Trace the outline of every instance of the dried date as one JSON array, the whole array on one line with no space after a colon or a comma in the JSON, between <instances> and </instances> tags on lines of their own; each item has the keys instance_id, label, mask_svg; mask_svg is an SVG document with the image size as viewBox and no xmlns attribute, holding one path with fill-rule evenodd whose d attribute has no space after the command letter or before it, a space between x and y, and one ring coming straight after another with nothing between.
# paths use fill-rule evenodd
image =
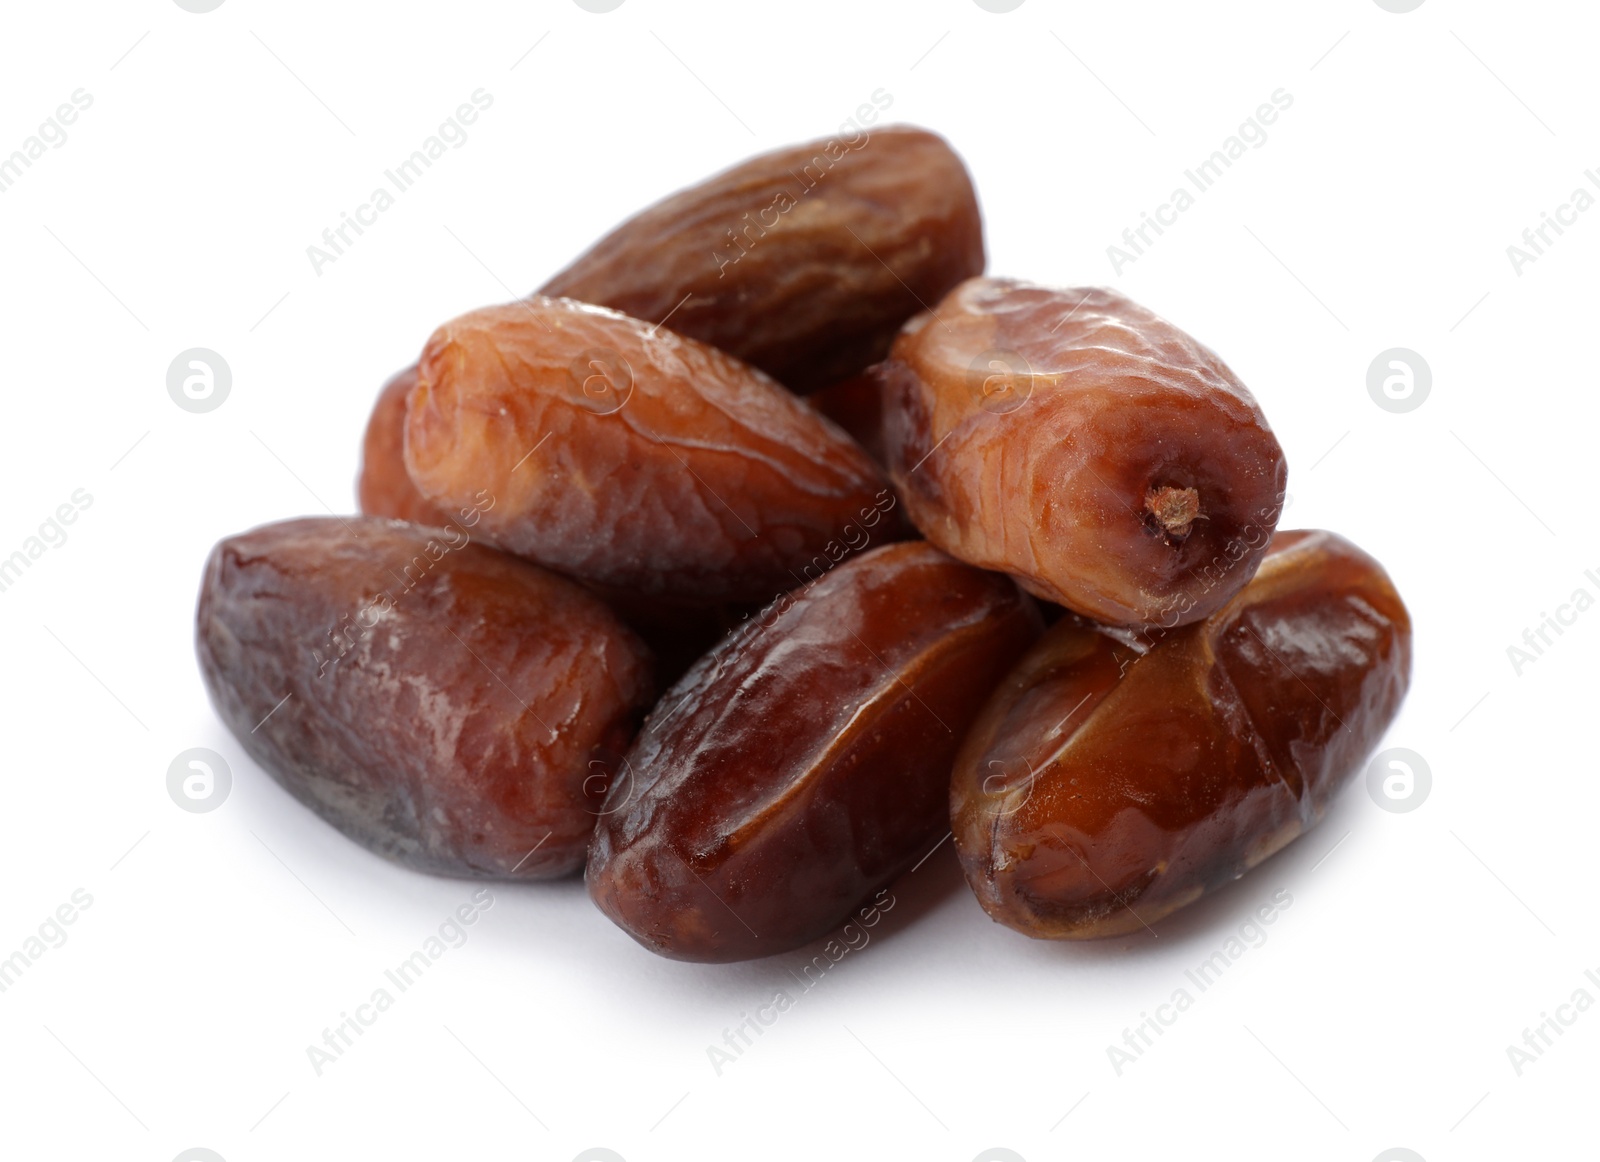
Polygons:
<instances>
[{"instance_id":1,"label":"dried date","mask_svg":"<svg viewBox=\"0 0 1600 1162\"><path fill-rule=\"evenodd\" d=\"M687 598L653 597L601 586L584 585L601 599L648 644L655 658L658 684L664 686L675 680L719 638L753 610L747 607ZM415 366L394 376L382 390L367 427L358 493L363 514L390 517L432 526L447 526L454 520L425 500L407 475L402 457L407 394L417 379ZM471 517L477 504L465 508L462 515Z\"/></svg>"},{"instance_id":2,"label":"dried date","mask_svg":"<svg viewBox=\"0 0 1600 1162\"><path fill-rule=\"evenodd\" d=\"M1033 937L1076 939L1135 933L1254 867L1310 828L1380 739L1409 686L1412 647L1410 616L1382 567L1350 543L1326 531L1279 532L1253 581L1203 622L1142 637L1068 618L1054 626L995 692L964 744L952 780L952 827L967 880L992 918Z\"/></svg>"},{"instance_id":3,"label":"dried date","mask_svg":"<svg viewBox=\"0 0 1600 1162\"><path fill-rule=\"evenodd\" d=\"M653 694L648 650L600 601L565 579L495 550L473 544L459 522L432 529L372 517L303 519L269 525L218 543L205 567L197 614L197 650L203 677L218 713L246 750L286 789L346 835L381 855L421 870L460 876L541 879L570 873L580 867L608 781Z\"/></svg>"},{"instance_id":4,"label":"dried date","mask_svg":"<svg viewBox=\"0 0 1600 1162\"><path fill-rule=\"evenodd\" d=\"M1109 624L1175 626L1204 618L1247 583L1264 553L1281 511L1287 472L1282 452L1253 397L1218 357L1178 329L1117 293L1101 289L1054 290L1009 280L973 279L906 326L879 372L884 388L884 440L888 466L912 520L928 539L964 561L1010 573L1033 594Z\"/></svg>"},{"instance_id":5,"label":"dried date","mask_svg":"<svg viewBox=\"0 0 1600 1162\"><path fill-rule=\"evenodd\" d=\"M663 697L625 760L598 824L587 872L590 894L605 913L647 948L679 960L730 961L780 953L822 935L923 855L947 828L950 766L965 729L995 683L1042 631L1037 610L1009 579L960 564L923 542L883 547L845 562L806 590L783 597L747 627L726 638Z\"/></svg>"},{"instance_id":6,"label":"dried date","mask_svg":"<svg viewBox=\"0 0 1600 1162\"><path fill-rule=\"evenodd\" d=\"M415 365L393 376L382 388L364 435L362 462L357 488L360 509L363 514L398 519L431 526L444 526L450 518L421 496L406 471L403 456L403 443L407 395L416 382L417 370Z\"/></svg>"},{"instance_id":7,"label":"dried date","mask_svg":"<svg viewBox=\"0 0 1600 1162\"><path fill-rule=\"evenodd\" d=\"M478 530L487 541L576 578L640 595L762 602L804 580L803 569L853 524L891 494L883 475L845 434L761 372L714 348L611 311L567 300L539 298L474 312L445 325L429 340L410 399L405 456L411 478L428 502L452 510L483 490L497 498Z\"/></svg>"},{"instance_id":8,"label":"dried date","mask_svg":"<svg viewBox=\"0 0 1600 1162\"><path fill-rule=\"evenodd\" d=\"M758 367L796 392L807 392L857 372L884 355L902 322L984 267L982 230L976 198L967 170L942 137L912 128L889 128L795 146L761 155L668 198L623 223L540 288L540 293L607 306L721 348Z\"/></svg>"}]
</instances>

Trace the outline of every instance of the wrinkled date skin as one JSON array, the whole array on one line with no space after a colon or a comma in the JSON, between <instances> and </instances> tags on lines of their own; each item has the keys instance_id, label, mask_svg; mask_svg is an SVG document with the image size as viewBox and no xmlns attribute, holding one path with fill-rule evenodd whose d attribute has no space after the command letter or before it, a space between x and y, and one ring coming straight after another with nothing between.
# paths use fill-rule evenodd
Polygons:
<instances>
[{"instance_id":1,"label":"wrinkled date skin","mask_svg":"<svg viewBox=\"0 0 1600 1162\"><path fill-rule=\"evenodd\" d=\"M870 515L894 503L883 475L843 432L760 372L711 347L610 311L567 300L539 298L471 313L440 328L426 346L408 408L405 454L409 474L426 500L453 511L482 493L495 498L474 535L571 576L640 595L762 602L804 581L804 569Z\"/></svg>"},{"instance_id":2,"label":"wrinkled date skin","mask_svg":"<svg viewBox=\"0 0 1600 1162\"><path fill-rule=\"evenodd\" d=\"M653 597L598 586L586 585L649 645L655 657L658 684L664 686L677 679L705 650L755 608L683 598ZM415 366L394 376L381 391L366 432L358 493L362 512L440 528L457 522L422 497L405 470L403 450L407 395L417 379ZM468 519L478 506L477 498L461 512Z\"/></svg>"},{"instance_id":3,"label":"wrinkled date skin","mask_svg":"<svg viewBox=\"0 0 1600 1162\"><path fill-rule=\"evenodd\" d=\"M357 488L360 509L364 514L392 518L430 526L444 526L448 521L446 514L426 500L411 481L404 464L403 449L407 397L417 378L417 370L414 366L396 374L384 386L375 405L364 436L362 462Z\"/></svg>"},{"instance_id":4,"label":"wrinkled date skin","mask_svg":"<svg viewBox=\"0 0 1600 1162\"><path fill-rule=\"evenodd\" d=\"M911 128L888 128L787 148L757 157L648 208L624 223L539 289L540 293L607 306L729 351L802 394L853 374L884 356L901 323L985 266L977 200L966 168L942 138Z\"/></svg>"},{"instance_id":5,"label":"wrinkled date skin","mask_svg":"<svg viewBox=\"0 0 1600 1162\"><path fill-rule=\"evenodd\" d=\"M1253 397L1214 354L1162 319L1114 292L1102 289L1054 290L1008 280L974 279L957 288L935 310L908 323L882 368L885 452L911 519L928 539L964 561L1012 574L1032 594L1109 624L1175 626L1203 619L1249 581L1270 539L1282 507L1286 477L1283 453Z\"/></svg>"},{"instance_id":6,"label":"wrinkled date skin","mask_svg":"<svg viewBox=\"0 0 1600 1162\"><path fill-rule=\"evenodd\" d=\"M1055 625L997 690L963 746L952 780L952 828L967 880L992 918L1034 938L1078 939L1132 934L1246 872L1310 828L1385 732L1409 685L1412 650L1410 616L1381 566L1350 543L1326 531L1279 532L1252 583L1204 622L1142 638L1069 618Z\"/></svg>"},{"instance_id":7,"label":"wrinkled date skin","mask_svg":"<svg viewBox=\"0 0 1600 1162\"><path fill-rule=\"evenodd\" d=\"M619 771L598 824L587 872L590 895L609 917L650 950L682 960L721 962L766 956L801 946L842 922L855 906L916 862L947 829L950 766L965 730L993 687L1042 631L1037 610L1009 579L965 566L921 542L888 546L849 560L805 591L781 597L747 628L725 639L664 696Z\"/></svg>"},{"instance_id":8,"label":"wrinkled date skin","mask_svg":"<svg viewBox=\"0 0 1600 1162\"><path fill-rule=\"evenodd\" d=\"M352 839L379 854L419 870L468 877L545 879L579 869L609 778L652 697L650 659L644 645L599 601L562 577L470 541L459 523L432 529L372 517L301 519L269 525L218 543L205 567L197 615L197 650L204 679L218 713L245 749L291 793Z\"/></svg>"}]
</instances>

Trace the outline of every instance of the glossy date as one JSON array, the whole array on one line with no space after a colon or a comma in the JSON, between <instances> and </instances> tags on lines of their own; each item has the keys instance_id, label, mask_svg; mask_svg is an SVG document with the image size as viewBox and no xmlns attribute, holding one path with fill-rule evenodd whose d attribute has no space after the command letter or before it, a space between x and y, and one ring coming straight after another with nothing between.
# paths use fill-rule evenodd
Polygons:
<instances>
[{"instance_id":1,"label":"glossy date","mask_svg":"<svg viewBox=\"0 0 1600 1162\"><path fill-rule=\"evenodd\" d=\"M1204 622L1139 637L1069 618L1055 625L997 690L964 743L952 780L952 826L968 882L992 918L1032 937L1075 939L1133 934L1254 867L1311 827L1346 780L1364 762L1395 714L1410 681L1411 619L1387 575L1374 560L1332 532L1296 531L1279 533L1253 581Z\"/></svg>"},{"instance_id":2,"label":"glossy date","mask_svg":"<svg viewBox=\"0 0 1600 1162\"><path fill-rule=\"evenodd\" d=\"M670 958L729 962L780 953L822 935L925 854L947 827L950 766L965 729L997 681L1041 632L1038 610L1009 579L960 564L923 542L884 547L847 560L809 588L783 597L746 627L726 638L663 697L625 760L597 828L587 872L590 894L604 912L643 945Z\"/></svg>"}]
</instances>

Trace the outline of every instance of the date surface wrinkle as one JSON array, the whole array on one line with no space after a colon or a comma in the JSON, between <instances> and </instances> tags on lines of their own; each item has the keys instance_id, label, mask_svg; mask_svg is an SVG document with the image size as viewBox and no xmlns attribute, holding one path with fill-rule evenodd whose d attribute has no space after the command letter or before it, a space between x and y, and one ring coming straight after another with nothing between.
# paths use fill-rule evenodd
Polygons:
<instances>
[{"instance_id":1,"label":"date surface wrinkle","mask_svg":"<svg viewBox=\"0 0 1600 1162\"><path fill-rule=\"evenodd\" d=\"M713 601L764 601L798 583L801 571L889 494L888 481L844 432L755 369L709 347L611 311L566 300L537 298L518 305L475 312L440 329L426 349L407 417L406 464L422 495L441 505L461 504L482 489L496 499L483 516L481 535L492 543L589 583L645 594ZM573 367L605 366L607 393L596 408Z\"/></svg>"},{"instance_id":2,"label":"date surface wrinkle","mask_svg":"<svg viewBox=\"0 0 1600 1162\"><path fill-rule=\"evenodd\" d=\"M849 376L883 356L902 322L984 267L982 232L975 192L963 165L941 138L916 128L894 127L873 130L852 142L814 142L761 155L669 197L623 223L540 288L541 293L607 305L722 348L767 372L796 392L808 392Z\"/></svg>"},{"instance_id":3,"label":"date surface wrinkle","mask_svg":"<svg viewBox=\"0 0 1600 1162\"><path fill-rule=\"evenodd\" d=\"M1252 396L1214 354L1159 317L1110 290L1058 291L1010 280L973 278L954 289L931 314L908 323L876 375L883 391L886 461L911 519L931 541L969 563L1010 573L1035 595L1110 624L1171 626L1197 621L1218 607L1250 579L1277 521L1287 474L1281 451Z\"/></svg>"},{"instance_id":4,"label":"date surface wrinkle","mask_svg":"<svg viewBox=\"0 0 1600 1162\"><path fill-rule=\"evenodd\" d=\"M535 879L567 874L581 866L603 789L586 785L599 769L609 778L653 692L648 649L599 601L570 582L450 531L369 517L304 519L269 525L220 542L207 564L197 614L197 645L203 677L220 715L250 754L290 792L363 846L421 870L460 876Z\"/></svg>"}]
</instances>

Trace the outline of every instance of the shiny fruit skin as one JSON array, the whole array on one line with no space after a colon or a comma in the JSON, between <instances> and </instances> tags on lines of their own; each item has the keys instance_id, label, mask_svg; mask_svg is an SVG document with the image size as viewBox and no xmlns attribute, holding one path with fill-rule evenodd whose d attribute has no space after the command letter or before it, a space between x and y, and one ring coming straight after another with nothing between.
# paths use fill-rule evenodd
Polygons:
<instances>
[{"instance_id":1,"label":"shiny fruit skin","mask_svg":"<svg viewBox=\"0 0 1600 1162\"><path fill-rule=\"evenodd\" d=\"M849 559L806 590L785 595L746 628L725 639L662 698L626 759L596 832L587 873L590 894L601 909L641 944L673 959L718 962L767 956L803 945L841 923L855 907L922 858L947 831L950 766L966 727L994 685L1042 631L1037 610L1009 579L960 564L923 542L888 546Z\"/></svg>"},{"instance_id":2,"label":"shiny fruit skin","mask_svg":"<svg viewBox=\"0 0 1600 1162\"><path fill-rule=\"evenodd\" d=\"M1253 582L1203 622L1142 637L1068 618L1056 624L997 689L963 745L952 780L952 827L967 880L991 918L1033 937L1079 939L1143 932L1164 916L1240 876L1316 824L1335 793L1366 760L1395 715L1409 683L1412 651L1410 616L1385 572L1370 556L1331 532L1279 532Z\"/></svg>"}]
</instances>

